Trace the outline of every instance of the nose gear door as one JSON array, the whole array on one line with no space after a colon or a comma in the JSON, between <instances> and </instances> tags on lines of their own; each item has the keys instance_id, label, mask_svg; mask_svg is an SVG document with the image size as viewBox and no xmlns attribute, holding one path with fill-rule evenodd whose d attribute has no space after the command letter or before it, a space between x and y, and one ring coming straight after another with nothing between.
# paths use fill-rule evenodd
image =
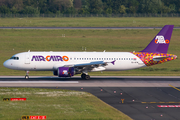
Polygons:
<instances>
[{"instance_id":1,"label":"nose gear door","mask_svg":"<svg viewBox=\"0 0 180 120\"><path fill-rule=\"evenodd\" d=\"M27 54L25 56L25 64L30 64L30 56L31 55Z\"/></svg>"}]
</instances>

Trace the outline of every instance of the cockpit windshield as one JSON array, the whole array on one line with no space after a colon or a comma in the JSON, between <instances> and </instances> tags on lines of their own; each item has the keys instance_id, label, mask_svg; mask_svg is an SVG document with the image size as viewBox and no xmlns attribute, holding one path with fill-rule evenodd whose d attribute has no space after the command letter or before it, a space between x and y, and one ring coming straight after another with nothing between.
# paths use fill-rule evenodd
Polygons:
<instances>
[{"instance_id":1,"label":"cockpit windshield","mask_svg":"<svg viewBox=\"0 0 180 120\"><path fill-rule=\"evenodd\" d=\"M9 59L19 60L19 57L12 57Z\"/></svg>"}]
</instances>

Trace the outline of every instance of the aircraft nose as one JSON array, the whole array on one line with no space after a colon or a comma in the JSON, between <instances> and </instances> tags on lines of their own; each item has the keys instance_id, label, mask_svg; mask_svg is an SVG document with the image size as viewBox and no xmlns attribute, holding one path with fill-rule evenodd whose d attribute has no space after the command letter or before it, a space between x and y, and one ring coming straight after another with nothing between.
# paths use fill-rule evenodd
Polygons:
<instances>
[{"instance_id":1,"label":"aircraft nose","mask_svg":"<svg viewBox=\"0 0 180 120\"><path fill-rule=\"evenodd\" d=\"M6 60L3 64L4 67L9 68L10 65L8 60Z\"/></svg>"}]
</instances>

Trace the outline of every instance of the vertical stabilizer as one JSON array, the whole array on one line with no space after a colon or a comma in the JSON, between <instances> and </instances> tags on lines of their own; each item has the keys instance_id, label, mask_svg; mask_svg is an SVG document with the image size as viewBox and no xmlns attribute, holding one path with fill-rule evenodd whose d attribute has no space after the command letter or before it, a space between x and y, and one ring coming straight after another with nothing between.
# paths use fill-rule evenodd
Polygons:
<instances>
[{"instance_id":1,"label":"vertical stabilizer","mask_svg":"<svg viewBox=\"0 0 180 120\"><path fill-rule=\"evenodd\" d=\"M140 52L158 53L167 53L170 42L171 37L174 25L165 25L161 30L154 38L145 49Z\"/></svg>"}]
</instances>

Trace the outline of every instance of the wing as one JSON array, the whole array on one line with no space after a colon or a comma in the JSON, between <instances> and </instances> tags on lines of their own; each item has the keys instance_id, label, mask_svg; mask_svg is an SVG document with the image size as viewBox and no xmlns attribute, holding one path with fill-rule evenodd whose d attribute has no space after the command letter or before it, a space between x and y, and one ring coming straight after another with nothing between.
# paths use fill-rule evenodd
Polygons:
<instances>
[{"instance_id":1,"label":"wing","mask_svg":"<svg viewBox=\"0 0 180 120\"><path fill-rule=\"evenodd\" d=\"M115 62L116 61L108 62L100 61L96 61L94 62L84 63L80 64L66 65L63 66L66 67L74 67L76 71L76 73L80 73L84 71L86 72L95 71L102 71L106 69L105 66L109 65L108 64L108 63L112 63L114 66Z\"/></svg>"}]
</instances>

